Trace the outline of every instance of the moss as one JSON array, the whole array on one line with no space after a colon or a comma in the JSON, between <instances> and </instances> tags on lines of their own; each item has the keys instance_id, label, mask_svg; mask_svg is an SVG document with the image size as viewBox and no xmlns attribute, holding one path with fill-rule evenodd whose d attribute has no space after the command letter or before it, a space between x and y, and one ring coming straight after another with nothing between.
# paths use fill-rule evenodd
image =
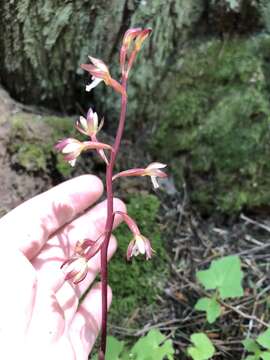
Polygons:
<instances>
[{"instance_id":1,"label":"moss","mask_svg":"<svg viewBox=\"0 0 270 360\"><path fill-rule=\"evenodd\" d=\"M42 170L45 171L46 169L46 157L43 150L40 146L36 145L28 144L24 144L18 149L17 158L17 160L22 167L29 171L38 171Z\"/></svg>"},{"instance_id":2,"label":"moss","mask_svg":"<svg viewBox=\"0 0 270 360\"><path fill-rule=\"evenodd\" d=\"M65 162L64 162L62 157L54 151L54 145L58 140L67 136L71 136L74 132L73 121L69 118L64 118L53 116L42 116L32 115L25 113L16 113L11 119L12 130L8 150L11 155L13 164L29 172L37 173L41 172L48 173L52 170L50 168L55 167L60 174L64 177L69 176L72 170L70 166Z\"/></svg>"},{"instance_id":3,"label":"moss","mask_svg":"<svg viewBox=\"0 0 270 360\"><path fill-rule=\"evenodd\" d=\"M151 239L152 245L156 255L151 260L146 262L144 259L136 258L131 263L127 263L125 259L127 246L131 238L130 232L123 223L116 232L118 243L118 249L116 254L110 265L110 277L109 281L115 295L110 314L111 319L114 324L124 324L126 320L130 319L135 312L139 309L139 316L144 314L147 307L155 308L157 297L165 281L167 272L166 255L164 244L164 239L161 238L160 227L157 222L157 216L160 203L156 196L152 195L134 195L127 203L129 215L135 219L143 234ZM139 323L139 319L135 319L134 321ZM129 326L135 325L133 321Z\"/></svg>"},{"instance_id":4,"label":"moss","mask_svg":"<svg viewBox=\"0 0 270 360\"><path fill-rule=\"evenodd\" d=\"M246 207L250 208L264 205L269 202L270 194L269 163L270 147L269 143L270 109L268 92L269 86L269 72L267 61L269 54L269 49L270 38L266 36L260 36L250 39L236 39L225 42L214 40L204 44L194 46L184 57L180 74L174 81L175 88L168 97L168 105L164 111L164 117L152 141L152 148L162 158L167 157L179 181L187 178L190 185L190 195L192 200L197 203L202 211L210 212L216 210L227 212L236 212Z\"/></svg>"}]
</instances>

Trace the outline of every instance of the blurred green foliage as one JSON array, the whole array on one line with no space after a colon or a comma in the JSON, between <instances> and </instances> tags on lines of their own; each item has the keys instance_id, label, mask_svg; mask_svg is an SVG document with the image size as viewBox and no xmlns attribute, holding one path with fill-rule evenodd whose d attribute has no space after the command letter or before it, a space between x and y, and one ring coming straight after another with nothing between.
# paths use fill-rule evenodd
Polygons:
<instances>
[{"instance_id":1,"label":"blurred green foliage","mask_svg":"<svg viewBox=\"0 0 270 360\"><path fill-rule=\"evenodd\" d=\"M189 193L193 202L197 204L201 210L207 213L217 210L228 213L240 211L244 207L252 208L268 204L270 200L270 165L269 161L270 149L270 105L269 101L270 75L269 57L270 53L270 36L257 36L249 39L237 38L227 41L213 40L203 44L196 44L184 55L179 74L172 82L171 91L168 97L167 106L164 110L164 117L158 126L152 142L152 149L159 154L159 158L166 159L170 163L178 180L188 179L190 184Z\"/></svg>"},{"instance_id":2,"label":"blurred green foliage","mask_svg":"<svg viewBox=\"0 0 270 360\"><path fill-rule=\"evenodd\" d=\"M159 210L160 202L156 196L149 194L144 195L134 194L128 199L127 203L128 213L137 223L143 235L150 239L155 253L152 259L148 261L139 256L131 262L127 263L126 258L126 250L129 242L132 238L132 235L127 227L123 224L115 231L118 241L118 248L117 252L109 266L109 282L115 295L110 312L110 320L115 324L122 325L139 310L139 316L145 312L148 307L154 308L157 300L157 294L159 294L164 284L168 270L168 266L166 263L165 239L161 237L160 226L157 221L157 215ZM140 323L139 319L135 317L134 321ZM132 321L128 326L133 326Z\"/></svg>"},{"instance_id":3,"label":"blurred green foliage","mask_svg":"<svg viewBox=\"0 0 270 360\"><path fill-rule=\"evenodd\" d=\"M53 171L52 167L55 166L56 170L63 176L66 177L70 175L72 170L71 166L63 160L63 156L54 151L54 146L58 140L68 136L69 138L74 132L73 122L70 118L51 116L40 116L24 113L16 113L11 119L12 132L10 132L11 136L8 150L12 157L12 164L22 169L31 173L48 173L50 169Z\"/></svg>"}]
</instances>

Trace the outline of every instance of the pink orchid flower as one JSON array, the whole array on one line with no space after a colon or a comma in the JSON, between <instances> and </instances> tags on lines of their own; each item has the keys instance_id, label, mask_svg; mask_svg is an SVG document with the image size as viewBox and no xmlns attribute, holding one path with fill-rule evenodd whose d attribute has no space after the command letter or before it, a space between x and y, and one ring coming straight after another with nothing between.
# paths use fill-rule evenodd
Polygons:
<instances>
[{"instance_id":1,"label":"pink orchid flower","mask_svg":"<svg viewBox=\"0 0 270 360\"><path fill-rule=\"evenodd\" d=\"M120 83L113 79L110 74L109 70L107 66L102 60L94 58L89 56L89 58L92 63L93 64L83 64L82 63L81 68L89 72L91 76L92 82L86 86L86 91L90 91L95 87L101 82L104 81L106 85L110 86L116 91L126 96L126 92Z\"/></svg>"},{"instance_id":2,"label":"pink orchid flower","mask_svg":"<svg viewBox=\"0 0 270 360\"><path fill-rule=\"evenodd\" d=\"M110 150L111 146L110 145L98 142L90 141L81 142L73 138L69 138L61 140L55 146L56 150L60 152L64 155L64 159L69 162L71 166L74 166L76 162L77 157L81 154L82 151L85 151L91 149L105 149Z\"/></svg>"},{"instance_id":3,"label":"pink orchid flower","mask_svg":"<svg viewBox=\"0 0 270 360\"><path fill-rule=\"evenodd\" d=\"M140 254L145 255L146 260L148 260L152 257L153 251L151 247L151 244L149 239L140 234L136 234L138 235L135 235L131 242L129 243L127 251L127 260L129 260L134 256L136 256Z\"/></svg>"},{"instance_id":4,"label":"pink orchid flower","mask_svg":"<svg viewBox=\"0 0 270 360\"><path fill-rule=\"evenodd\" d=\"M104 120L102 119L99 125L98 122L98 116L96 112L94 112L90 107L87 113L87 117L85 118L81 116L80 117L77 121L75 125L78 131L79 131L83 134L89 136L93 142L98 142L96 135L101 129L103 126ZM102 149L98 149L97 151L100 156L104 161L107 165L108 164L108 160L103 150Z\"/></svg>"},{"instance_id":5,"label":"pink orchid flower","mask_svg":"<svg viewBox=\"0 0 270 360\"><path fill-rule=\"evenodd\" d=\"M155 162L150 164L145 168L136 168L123 171L113 176L113 180L114 180L119 177L140 176L150 176L153 186L156 190L159 186L159 185L157 181L157 178L163 178L167 177L167 174L161 170L160 169L164 168L168 165L161 163Z\"/></svg>"},{"instance_id":6,"label":"pink orchid flower","mask_svg":"<svg viewBox=\"0 0 270 360\"><path fill-rule=\"evenodd\" d=\"M65 280L71 280L74 284L78 284L80 282L84 280L87 275L88 271L88 265L87 261L84 256L80 256L78 257L74 257L65 261L61 266L61 269L64 271L65 275Z\"/></svg>"},{"instance_id":7,"label":"pink orchid flower","mask_svg":"<svg viewBox=\"0 0 270 360\"><path fill-rule=\"evenodd\" d=\"M131 241L128 246L127 253L127 260L129 260L134 256L136 256L140 254L145 255L146 259L147 260L151 258L152 256L153 251L151 247L151 243L149 239L145 237L141 234L139 229L135 221L127 214L123 212L119 211L113 213L121 215L123 220L128 226L133 235L133 239Z\"/></svg>"}]
</instances>

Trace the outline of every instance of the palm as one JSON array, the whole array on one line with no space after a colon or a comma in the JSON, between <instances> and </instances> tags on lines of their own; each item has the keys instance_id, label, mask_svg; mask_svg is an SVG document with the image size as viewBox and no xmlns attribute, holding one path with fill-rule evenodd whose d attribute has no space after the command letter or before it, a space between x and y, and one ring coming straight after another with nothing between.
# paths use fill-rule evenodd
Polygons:
<instances>
[{"instance_id":1,"label":"palm","mask_svg":"<svg viewBox=\"0 0 270 360\"><path fill-rule=\"evenodd\" d=\"M63 261L71 255L76 241L87 238L96 239L103 231L106 218L106 203L102 202L86 211L91 206L98 200L102 193L103 188L101 182L96 177L88 175L76 178L52 189L23 204L8 214L0 220L0 232L2 236L2 246L0 256L0 268L2 276L2 287L5 296L0 297L0 338L2 358L7 358L5 351L9 351L10 359L20 358L35 359L56 359L75 360L87 359L98 334L101 321L101 293L99 284L95 285L87 292L100 268L99 253L89 262L89 271L85 280L76 286L64 280L64 275L60 267ZM113 254L116 248L116 240L112 237L109 248L109 258ZM125 211L124 205L116 199L115 204L116 210ZM119 224L120 218L116 218L115 225ZM81 296L85 296L83 301L79 303ZM109 303L111 300L111 294L109 290Z\"/></svg>"}]
</instances>

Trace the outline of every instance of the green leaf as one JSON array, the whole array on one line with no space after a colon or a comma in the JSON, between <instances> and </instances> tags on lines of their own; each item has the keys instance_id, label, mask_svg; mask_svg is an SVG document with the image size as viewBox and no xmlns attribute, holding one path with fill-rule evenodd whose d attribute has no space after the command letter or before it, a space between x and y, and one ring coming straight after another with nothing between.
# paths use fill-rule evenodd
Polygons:
<instances>
[{"instance_id":1,"label":"green leaf","mask_svg":"<svg viewBox=\"0 0 270 360\"><path fill-rule=\"evenodd\" d=\"M263 347L269 350L270 350L270 328L263 333L257 338L257 342Z\"/></svg>"},{"instance_id":2,"label":"green leaf","mask_svg":"<svg viewBox=\"0 0 270 360\"><path fill-rule=\"evenodd\" d=\"M209 298L205 297L200 299L199 299L195 306L195 309L200 311L204 311L206 312L207 320L210 323L214 323L217 318L221 315L221 307L219 303L217 302L215 298Z\"/></svg>"},{"instance_id":3,"label":"green leaf","mask_svg":"<svg viewBox=\"0 0 270 360\"><path fill-rule=\"evenodd\" d=\"M266 351L261 353L261 358L264 360L270 360L270 352Z\"/></svg>"},{"instance_id":4,"label":"green leaf","mask_svg":"<svg viewBox=\"0 0 270 360\"><path fill-rule=\"evenodd\" d=\"M245 339L243 342L244 347L248 352L252 352L255 353L261 350L260 349L260 348L258 344L257 344L255 340L251 339Z\"/></svg>"},{"instance_id":5,"label":"green leaf","mask_svg":"<svg viewBox=\"0 0 270 360\"><path fill-rule=\"evenodd\" d=\"M191 340L194 345L195 346L190 346L187 351L189 355L194 359L192 360L207 360L211 358L214 354L215 353L215 349L212 343L205 333L196 333L192 335L191 336Z\"/></svg>"},{"instance_id":6,"label":"green leaf","mask_svg":"<svg viewBox=\"0 0 270 360\"><path fill-rule=\"evenodd\" d=\"M107 347L106 356L106 360L120 360L120 356L124 348L124 342L122 341L117 340L115 337L109 336L107 339Z\"/></svg>"},{"instance_id":7,"label":"green leaf","mask_svg":"<svg viewBox=\"0 0 270 360\"><path fill-rule=\"evenodd\" d=\"M256 342L255 340L251 339L245 339L243 342L244 348L249 352L253 353L252 355L246 356L248 357L244 360L260 360L261 354L262 352L259 346Z\"/></svg>"},{"instance_id":8,"label":"green leaf","mask_svg":"<svg viewBox=\"0 0 270 360\"><path fill-rule=\"evenodd\" d=\"M207 270L197 272L197 277L200 283L204 286L206 290L211 290L218 289L222 299L239 297L243 296L243 290L242 285L243 273L241 270L241 264L239 256L228 256L220 259L212 261L209 269Z\"/></svg>"},{"instance_id":9,"label":"green leaf","mask_svg":"<svg viewBox=\"0 0 270 360\"><path fill-rule=\"evenodd\" d=\"M140 360L162 360L166 358L170 360L173 360L174 351L172 341L170 340L166 340L166 338L160 331L156 330L151 330L147 335L139 339L136 343L132 348L130 354L130 358L132 359L134 358Z\"/></svg>"},{"instance_id":10,"label":"green leaf","mask_svg":"<svg viewBox=\"0 0 270 360\"><path fill-rule=\"evenodd\" d=\"M118 341L115 337L109 336L108 335L107 342L107 348L105 360L122 360L122 355L120 359L120 357L124 348L124 342L122 341ZM98 360L98 356L97 355L93 355L95 356L91 357L92 360Z\"/></svg>"}]
</instances>

